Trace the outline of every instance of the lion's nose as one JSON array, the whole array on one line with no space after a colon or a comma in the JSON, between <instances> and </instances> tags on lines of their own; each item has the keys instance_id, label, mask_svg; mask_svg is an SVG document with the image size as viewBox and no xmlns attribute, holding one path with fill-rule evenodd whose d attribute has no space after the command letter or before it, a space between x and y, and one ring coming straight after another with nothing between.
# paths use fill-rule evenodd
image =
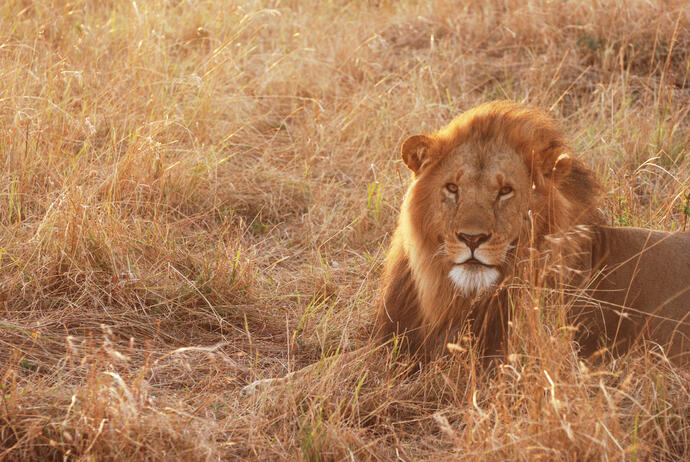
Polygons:
<instances>
[{"instance_id":1,"label":"lion's nose","mask_svg":"<svg viewBox=\"0 0 690 462\"><path fill-rule=\"evenodd\" d=\"M469 234L458 232L457 231L456 235L459 240L464 243L473 251L483 243L487 241L491 235L482 233L478 234Z\"/></svg>"}]
</instances>

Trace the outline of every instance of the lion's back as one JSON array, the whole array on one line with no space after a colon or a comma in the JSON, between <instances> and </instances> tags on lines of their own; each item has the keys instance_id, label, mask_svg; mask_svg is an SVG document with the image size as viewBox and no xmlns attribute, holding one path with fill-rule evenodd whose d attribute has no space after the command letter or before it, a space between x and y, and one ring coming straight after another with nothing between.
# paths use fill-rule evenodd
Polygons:
<instances>
[{"instance_id":1,"label":"lion's back","mask_svg":"<svg viewBox=\"0 0 690 462\"><path fill-rule=\"evenodd\" d=\"M594 298L601 302L604 314L612 320L607 323L610 331L612 326L617 326L618 335L627 336L631 341L642 335L654 339L660 344L673 344L668 356L690 350L690 233L671 233L635 228L598 227L593 248L593 262L600 271L592 292Z\"/></svg>"}]
</instances>

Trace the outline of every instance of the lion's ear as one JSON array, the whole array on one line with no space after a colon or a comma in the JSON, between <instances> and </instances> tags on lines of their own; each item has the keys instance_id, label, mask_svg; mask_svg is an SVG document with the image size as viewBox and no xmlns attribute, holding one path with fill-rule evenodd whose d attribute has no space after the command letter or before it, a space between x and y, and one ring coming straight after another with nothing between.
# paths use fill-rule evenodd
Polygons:
<instances>
[{"instance_id":1,"label":"lion's ear","mask_svg":"<svg viewBox=\"0 0 690 462\"><path fill-rule=\"evenodd\" d=\"M430 157L430 151L432 148L432 139L424 135L415 135L408 138L402 145L401 150L402 159L410 170L417 174Z\"/></svg>"},{"instance_id":2,"label":"lion's ear","mask_svg":"<svg viewBox=\"0 0 690 462\"><path fill-rule=\"evenodd\" d=\"M561 153L556 156L552 156L548 157L543 164L543 173L546 178L550 178L554 181L559 181L566 177L570 173L572 166L572 159L568 153Z\"/></svg>"}]
</instances>

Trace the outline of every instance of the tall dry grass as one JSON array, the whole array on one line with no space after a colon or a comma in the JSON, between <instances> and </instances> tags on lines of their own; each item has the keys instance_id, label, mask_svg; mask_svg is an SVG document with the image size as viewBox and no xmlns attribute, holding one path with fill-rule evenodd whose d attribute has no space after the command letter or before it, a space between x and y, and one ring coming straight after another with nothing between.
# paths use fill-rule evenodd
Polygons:
<instances>
[{"instance_id":1,"label":"tall dry grass","mask_svg":"<svg viewBox=\"0 0 690 462\"><path fill-rule=\"evenodd\" d=\"M408 176L396 153L406 135L439 127L466 108L494 98L509 98L546 108L559 118L579 155L597 171L606 189L605 210L611 223L675 230L688 227L690 193L689 128L690 11L683 0L567 1L511 0L479 2L423 1L186 1L6 0L0 3L0 386L0 460L215 460L219 459L396 460L680 460L690 457L690 378L687 371L670 366L653 348L594 364L581 363L562 320L563 307L545 300L538 288L525 287L509 342L511 353L502 367L481 370L472 354L456 353L414 372L404 359L374 351L352 367L326 358L318 373L282 390L244 397L238 391L251 380L279 375L366 342L377 292L377 278Z\"/></svg>"}]
</instances>

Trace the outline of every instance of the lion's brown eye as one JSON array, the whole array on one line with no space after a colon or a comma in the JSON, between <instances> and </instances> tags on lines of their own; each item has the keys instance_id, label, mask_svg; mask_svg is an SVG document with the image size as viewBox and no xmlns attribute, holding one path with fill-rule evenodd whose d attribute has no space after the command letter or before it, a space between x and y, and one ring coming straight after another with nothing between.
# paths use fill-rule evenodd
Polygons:
<instances>
[{"instance_id":1,"label":"lion's brown eye","mask_svg":"<svg viewBox=\"0 0 690 462\"><path fill-rule=\"evenodd\" d=\"M453 194L457 194L458 190L458 186L455 184L451 183L447 183L445 186L446 190L449 192Z\"/></svg>"},{"instance_id":2,"label":"lion's brown eye","mask_svg":"<svg viewBox=\"0 0 690 462\"><path fill-rule=\"evenodd\" d=\"M513 188L509 186L503 186L499 191L499 196L504 196L510 194L512 191L513 193Z\"/></svg>"}]
</instances>

